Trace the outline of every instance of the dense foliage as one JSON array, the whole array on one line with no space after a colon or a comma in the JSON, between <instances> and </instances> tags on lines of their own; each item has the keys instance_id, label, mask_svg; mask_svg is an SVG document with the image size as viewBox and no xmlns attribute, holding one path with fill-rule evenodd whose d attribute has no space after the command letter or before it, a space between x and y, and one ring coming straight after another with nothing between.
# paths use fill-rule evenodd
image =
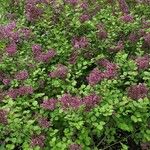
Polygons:
<instances>
[{"instance_id":1,"label":"dense foliage","mask_svg":"<svg viewBox=\"0 0 150 150\"><path fill-rule=\"evenodd\" d=\"M125 150L129 149L136 150L141 149L146 150L150 149L150 109L150 22L150 0L1 0L0 17L0 150L36 150L40 149L47 150L96 150L100 149L105 150Z\"/></svg>"}]
</instances>

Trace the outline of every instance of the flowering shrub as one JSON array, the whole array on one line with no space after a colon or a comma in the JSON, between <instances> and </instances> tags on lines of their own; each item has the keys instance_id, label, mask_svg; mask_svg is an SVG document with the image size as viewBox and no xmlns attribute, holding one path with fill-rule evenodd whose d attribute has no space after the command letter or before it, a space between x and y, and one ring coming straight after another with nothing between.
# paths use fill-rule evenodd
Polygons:
<instances>
[{"instance_id":1,"label":"flowering shrub","mask_svg":"<svg viewBox=\"0 0 150 150\"><path fill-rule=\"evenodd\" d=\"M0 149L13 150L40 150L38 149L49 150L106 150L149 149L150 135L150 31L150 4L149 0L47 0L4 0L0 9Z\"/></svg>"}]
</instances>

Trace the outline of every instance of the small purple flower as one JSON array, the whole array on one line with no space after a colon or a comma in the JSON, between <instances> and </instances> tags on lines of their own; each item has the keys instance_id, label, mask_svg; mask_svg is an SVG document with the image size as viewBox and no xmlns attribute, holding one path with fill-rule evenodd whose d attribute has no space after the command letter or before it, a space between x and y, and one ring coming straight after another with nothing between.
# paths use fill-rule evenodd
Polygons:
<instances>
[{"instance_id":1,"label":"small purple flower","mask_svg":"<svg viewBox=\"0 0 150 150\"><path fill-rule=\"evenodd\" d=\"M104 27L104 25L100 23L100 24L97 25L97 29L98 29L97 35L99 39L106 39L107 37L107 32Z\"/></svg>"},{"instance_id":2,"label":"small purple flower","mask_svg":"<svg viewBox=\"0 0 150 150\"><path fill-rule=\"evenodd\" d=\"M39 125L44 128L49 128L50 124L50 122L46 119L48 118L39 117L41 118L37 118L39 119L37 120Z\"/></svg>"},{"instance_id":3,"label":"small purple flower","mask_svg":"<svg viewBox=\"0 0 150 150\"><path fill-rule=\"evenodd\" d=\"M56 70L55 70L49 74L50 77L55 78L62 78L62 79L66 78L68 72L68 68L65 66L61 64L58 64Z\"/></svg>"},{"instance_id":4,"label":"small purple flower","mask_svg":"<svg viewBox=\"0 0 150 150\"><path fill-rule=\"evenodd\" d=\"M122 19L122 20L127 23L129 22L133 22L134 19L132 15L128 14L126 14L120 18Z\"/></svg>"},{"instance_id":5,"label":"small purple flower","mask_svg":"<svg viewBox=\"0 0 150 150\"><path fill-rule=\"evenodd\" d=\"M128 97L130 97L132 99L137 100L141 98L142 99L146 97L147 97L149 89L148 88L145 84L141 84L141 83L137 85L133 85L129 87L127 91L128 93Z\"/></svg>"},{"instance_id":6,"label":"small purple flower","mask_svg":"<svg viewBox=\"0 0 150 150\"><path fill-rule=\"evenodd\" d=\"M86 21L90 20L90 16L87 14L82 14L80 17L80 22L83 23Z\"/></svg>"},{"instance_id":7,"label":"small purple flower","mask_svg":"<svg viewBox=\"0 0 150 150\"><path fill-rule=\"evenodd\" d=\"M54 110L56 108L57 100L53 98L52 98L48 100L44 100L40 106L45 109L52 110Z\"/></svg>"},{"instance_id":8,"label":"small purple flower","mask_svg":"<svg viewBox=\"0 0 150 150\"><path fill-rule=\"evenodd\" d=\"M93 94L83 97L83 102L86 107L86 110L90 110L92 108L96 105L99 104L99 103L101 99L102 98L94 93Z\"/></svg>"},{"instance_id":9,"label":"small purple flower","mask_svg":"<svg viewBox=\"0 0 150 150\"><path fill-rule=\"evenodd\" d=\"M88 83L91 85L95 85L100 82L103 78L102 73L98 68L94 68L90 73L88 77L87 78Z\"/></svg>"},{"instance_id":10,"label":"small purple flower","mask_svg":"<svg viewBox=\"0 0 150 150\"><path fill-rule=\"evenodd\" d=\"M144 70L149 68L150 66L150 57L147 55L146 55L142 57L138 57L135 61L138 67L138 70Z\"/></svg>"},{"instance_id":11,"label":"small purple flower","mask_svg":"<svg viewBox=\"0 0 150 150\"><path fill-rule=\"evenodd\" d=\"M7 111L6 111L2 109L0 109L0 124L6 125L8 123L7 118Z\"/></svg>"},{"instance_id":12,"label":"small purple flower","mask_svg":"<svg viewBox=\"0 0 150 150\"><path fill-rule=\"evenodd\" d=\"M6 51L10 57L11 56L12 56L16 54L17 50L17 45L14 43L12 43L8 45L7 44Z\"/></svg>"},{"instance_id":13,"label":"small purple flower","mask_svg":"<svg viewBox=\"0 0 150 150\"><path fill-rule=\"evenodd\" d=\"M17 80L23 80L27 79L29 75L28 76L28 71L26 70L21 70L23 71L19 71L16 75L17 76L15 76Z\"/></svg>"},{"instance_id":14,"label":"small purple flower","mask_svg":"<svg viewBox=\"0 0 150 150\"><path fill-rule=\"evenodd\" d=\"M30 143L32 147L40 146L38 147L42 148L44 147L45 139L46 139L44 135L40 134L42 135L33 135L31 138L31 143Z\"/></svg>"},{"instance_id":15,"label":"small purple flower","mask_svg":"<svg viewBox=\"0 0 150 150\"><path fill-rule=\"evenodd\" d=\"M77 144L72 144L70 145L69 146L69 150L82 150L82 149L81 145Z\"/></svg>"},{"instance_id":16,"label":"small purple flower","mask_svg":"<svg viewBox=\"0 0 150 150\"><path fill-rule=\"evenodd\" d=\"M63 109L72 108L76 109L80 107L82 104L82 102L80 98L73 96L69 94L65 94L60 98L60 102L61 104Z\"/></svg>"}]
</instances>

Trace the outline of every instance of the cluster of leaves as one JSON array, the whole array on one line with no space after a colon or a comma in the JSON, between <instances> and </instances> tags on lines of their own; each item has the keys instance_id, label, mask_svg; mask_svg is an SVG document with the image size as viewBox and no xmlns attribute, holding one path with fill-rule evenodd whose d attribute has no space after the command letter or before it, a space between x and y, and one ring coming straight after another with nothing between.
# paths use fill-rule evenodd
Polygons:
<instances>
[{"instance_id":1,"label":"cluster of leaves","mask_svg":"<svg viewBox=\"0 0 150 150\"><path fill-rule=\"evenodd\" d=\"M150 5L149 1L115 0L41 0L6 0L0 2L2 6L0 9L0 106L0 149L12 150L11 149L35 150L41 149L50 150L80 150L117 149L126 150L129 148L136 149L141 145L143 149L148 148L150 139L150 78Z\"/></svg>"}]
</instances>

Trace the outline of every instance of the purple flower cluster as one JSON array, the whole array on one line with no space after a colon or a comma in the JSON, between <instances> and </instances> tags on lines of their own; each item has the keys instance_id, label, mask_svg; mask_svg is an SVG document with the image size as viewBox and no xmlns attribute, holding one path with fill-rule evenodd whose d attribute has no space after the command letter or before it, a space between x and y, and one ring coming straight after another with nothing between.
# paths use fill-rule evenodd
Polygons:
<instances>
[{"instance_id":1,"label":"purple flower cluster","mask_svg":"<svg viewBox=\"0 0 150 150\"><path fill-rule=\"evenodd\" d=\"M15 23L14 21L4 26L0 26L0 39L6 39L10 41L12 43L18 42L19 38L19 33L14 31L14 30L16 27L16 21Z\"/></svg>"},{"instance_id":2,"label":"purple flower cluster","mask_svg":"<svg viewBox=\"0 0 150 150\"><path fill-rule=\"evenodd\" d=\"M89 43L87 38L83 36L84 37L74 37L72 40L72 44L75 49L84 48L86 48L87 47Z\"/></svg>"},{"instance_id":3,"label":"purple flower cluster","mask_svg":"<svg viewBox=\"0 0 150 150\"><path fill-rule=\"evenodd\" d=\"M88 83L91 85L95 85L100 82L103 78L102 73L98 68L94 68L90 73L88 77L87 78Z\"/></svg>"},{"instance_id":4,"label":"purple flower cluster","mask_svg":"<svg viewBox=\"0 0 150 150\"><path fill-rule=\"evenodd\" d=\"M82 16L78 17L80 18L80 22L83 23L86 21L90 20L90 18L91 18L89 14L84 14L86 13L80 15Z\"/></svg>"},{"instance_id":5,"label":"purple flower cluster","mask_svg":"<svg viewBox=\"0 0 150 150\"><path fill-rule=\"evenodd\" d=\"M99 104L99 103L101 99L102 98L94 93L93 94L83 97L82 102L83 100L83 104L86 106L86 110L90 110L92 108L96 105Z\"/></svg>"},{"instance_id":6,"label":"purple flower cluster","mask_svg":"<svg viewBox=\"0 0 150 150\"><path fill-rule=\"evenodd\" d=\"M70 145L69 146L69 150L82 150L82 149L81 145L77 144L72 144Z\"/></svg>"},{"instance_id":7,"label":"purple flower cluster","mask_svg":"<svg viewBox=\"0 0 150 150\"><path fill-rule=\"evenodd\" d=\"M124 49L124 45L122 41L118 41L117 45L109 48L109 51L112 52L117 52Z\"/></svg>"},{"instance_id":8,"label":"purple flower cluster","mask_svg":"<svg viewBox=\"0 0 150 150\"><path fill-rule=\"evenodd\" d=\"M22 86L16 89L13 89L9 90L7 94L9 94L7 95L14 99L18 97L16 96L22 96L30 94L33 94L33 88L30 86Z\"/></svg>"},{"instance_id":9,"label":"purple flower cluster","mask_svg":"<svg viewBox=\"0 0 150 150\"><path fill-rule=\"evenodd\" d=\"M88 3L85 1L81 3L80 6L83 10L87 9L88 7Z\"/></svg>"},{"instance_id":10,"label":"purple flower cluster","mask_svg":"<svg viewBox=\"0 0 150 150\"><path fill-rule=\"evenodd\" d=\"M129 34L128 39L131 43L134 43L138 41L139 37L136 33L133 32Z\"/></svg>"},{"instance_id":11,"label":"purple flower cluster","mask_svg":"<svg viewBox=\"0 0 150 150\"><path fill-rule=\"evenodd\" d=\"M128 14L124 14L121 18L121 21L122 19L125 23L132 22L133 22L134 19L132 15Z\"/></svg>"},{"instance_id":12,"label":"purple flower cluster","mask_svg":"<svg viewBox=\"0 0 150 150\"><path fill-rule=\"evenodd\" d=\"M50 123L47 118L39 117L41 118L37 118L39 119L37 120L39 125L41 126L39 127L48 128L49 128L50 124Z\"/></svg>"},{"instance_id":13,"label":"purple flower cluster","mask_svg":"<svg viewBox=\"0 0 150 150\"><path fill-rule=\"evenodd\" d=\"M87 78L88 83L91 85L95 85L105 78L107 79L111 79L117 76L117 72L118 68L116 64L110 62L106 59L101 59L96 63L99 65L105 68L105 69L104 71L100 71L98 67L97 69L97 67L92 70Z\"/></svg>"},{"instance_id":14,"label":"purple flower cluster","mask_svg":"<svg viewBox=\"0 0 150 150\"><path fill-rule=\"evenodd\" d=\"M44 135L40 134L42 135L33 135L31 138L31 143L30 143L32 147L40 146L38 147L42 148L44 147L45 139L46 139Z\"/></svg>"},{"instance_id":15,"label":"purple flower cluster","mask_svg":"<svg viewBox=\"0 0 150 150\"><path fill-rule=\"evenodd\" d=\"M76 109L79 108L79 107L84 105L86 110L89 110L99 103L101 99L101 97L100 97L94 93L92 94L91 94L82 98L75 96L73 96L69 94L65 94L59 99L61 100L59 100L63 109L72 108Z\"/></svg>"},{"instance_id":16,"label":"purple flower cluster","mask_svg":"<svg viewBox=\"0 0 150 150\"><path fill-rule=\"evenodd\" d=\"M7 111L6 111L2 109L0 109L0 124L6 125L8 123L7 118Z\"/></svg>"},{"instance_id":17,"label":"purple flower cluster","mask_svg":"<svg viewBox=\"0 0 150 150\"><path fill-rule=\"evenodd\" d=\"M52 49L47 52L45 54L44 52L40 54L37 56L36 55L36 60L39 61L47 63L54 57L55 57L56 53L56 51Z\"/></svg>"},{"instance_id":18,"label":"purple flower cluster","mask_svg":"<svg viewBox=\"0 0 150 150\"><path fill-rule=\"evenodd\" d=\"M27 0L26 1L26 6L25 7L27 20L32 22L36 20L40 17L41 17L42 13L43 15L43 10L39 8L36 6L37 2L38 1L35 1L31 0L33 1Z\"/></svg>"},{"instance_id":19,"label":"purple flower cluster","mask_svg":"<svg viewBox=\"0 0 150 150\"><path fill-rule=\"evenodd\" d=\"M141 84L135 85L133 85L128 88L128 96L132 99L137 100L141 98L143 99L143 98L147 97L149 89L148 88L146 85L139 83Z\"/></svg>"},{"instance_id":20,"label":"purple flower cluster","mask_svg":"<svg viewBox=\"0 0 150 150\"><path fill-rule=\"evenodd\" d=\"M51 78L62 78L62 79L66 78L68 72L68 68L65 66L61 64L58 64L56 70L55 69L52 73L51 71L49 75Z\"/></svg>"},{"instance_id":21,"label":"purple flower cluster","mask_svg":"<svg viewBox=\"0 0 150 150\"><path fill-rule=\"evenodd\" d=\"M4 85L9 85L10 83L10 79L6 78L5 77L2 81Z\"/></svg>"},{"instance_id":22,"label":"purple flower cluster","mask_svg":"<svg viewBox=\"0 0 150 150\"><path fill-rule=\"evenodd\" d=\"M15 55L17 51L17 47L16 43L10 43L10 44L6 46L6 52L7 52L9 56L11 56Z\"/></svg>"},{"instance_id":23,"label":"purple flower cluster","mask_svg":"<svg viewBox=\"0 0 150 150\"><path fill-rule=\"evenodd\" d=\"M30 38L32 33L30 29L26 28L23 28L19 30L20 36L21 38L26 40Z\"/></svg>"},{"instance_id":24,"label":"purple flower cluster","mask_svg":"<svg viewBox=\"0 0 150 150\"><path fill-rule=\"evenodd\" d=\"M105 29L103 24L98 24L97 26L98 30L97 35L99 39L106 39L107 37L107 31Z\"/></svg>"},{"instance_id":25,"label":"purple flower cluster","mask_svg":"<svg viewBox=\"0 0 150 150\"><path fill-rule=\"evenodd\" d=\"M35 57L41 54L42 52L42 48L39 44L35 44L32 46L32 50L33 54Z\"/></svg>"},{"instance_id":26,"label":"purple flower cluster","mask_svg":"<svg viewBox=\"0 0 150 150\"><path fill-rule=\"evenodd\" d=\"M75 64L78 58L78 53L80 53L76 50L73 50L70 55L69 60L70 65L71 64Z\"/></svg>"},{"instance_id":27,"label":"purple flower cluster","mask_svg":"<svg viewBox=\"0 0 150 150\"><path fill-rule=\"evenodd\" d=\"M82 105L82 102L80 98L73 96L69 94L65 94L60 98L60 102L63 109L71 108L75 108L75 109Z\"/></svg>"},{"instance_id":28,"label":"purple flower cluster","mask_svg":"<svg viewBox=\"0 0 150 150\"><path fill-rule=\"evenodd\" d=\"M123 13L128 14L129 12L129 8L125 0L118 0L119 6L121 10Z\"/></svg>"},{"instance_id":29,"label":"purple flower cluster","mask_svg":"<svg viewBox=\"0 0 150 150\"><path fill-rule=\"evenodd\" d=\"M44 100L40 106L45 109L52 110L54 110L56 108L57 100L57 99L52 98L48 100Z\"/></svg>"},{"instance_id":30,"label":"purple flower cluster","mask_svg":"<svg viewBox=\"0 0 150 150\"><path fill-rule=\"evenodd\" d=\"M64 1L74 6L78 4L79 0L66 0Z\"/></svg>"},{"instance_id":31,"label":"purple flower cluster","mask_svg":"<svg viewBox=\"0 0 150 150\"><path fill-rule=\"evenodd\" d=\"M138 57L135 61L137 65L139 71L140 70L144 70L149 68L150 66L150 56L146 55L142 57Z\"/></svg>"},{"instance_id":32,"label":"purple flower cluster","mask_svg":"<svg viewBox=\"0 0 150 150\"><path fill-rule=\"evenodd\" d=\"M15 78L18 80L24 80L28 78L28 71L27 70L24 70L17 72Z\"/></svg>"},{"instance_id":33,"label":"purple flower cluster","mask_svg":"<svg viewBox=\"0 0 150 150\"><path fill-rule=\"evenodd\" d=\"M144 38L144 42L149 46L150 46L150 33L148 33L142 38Z\"/></svg>"}]
</instances>

